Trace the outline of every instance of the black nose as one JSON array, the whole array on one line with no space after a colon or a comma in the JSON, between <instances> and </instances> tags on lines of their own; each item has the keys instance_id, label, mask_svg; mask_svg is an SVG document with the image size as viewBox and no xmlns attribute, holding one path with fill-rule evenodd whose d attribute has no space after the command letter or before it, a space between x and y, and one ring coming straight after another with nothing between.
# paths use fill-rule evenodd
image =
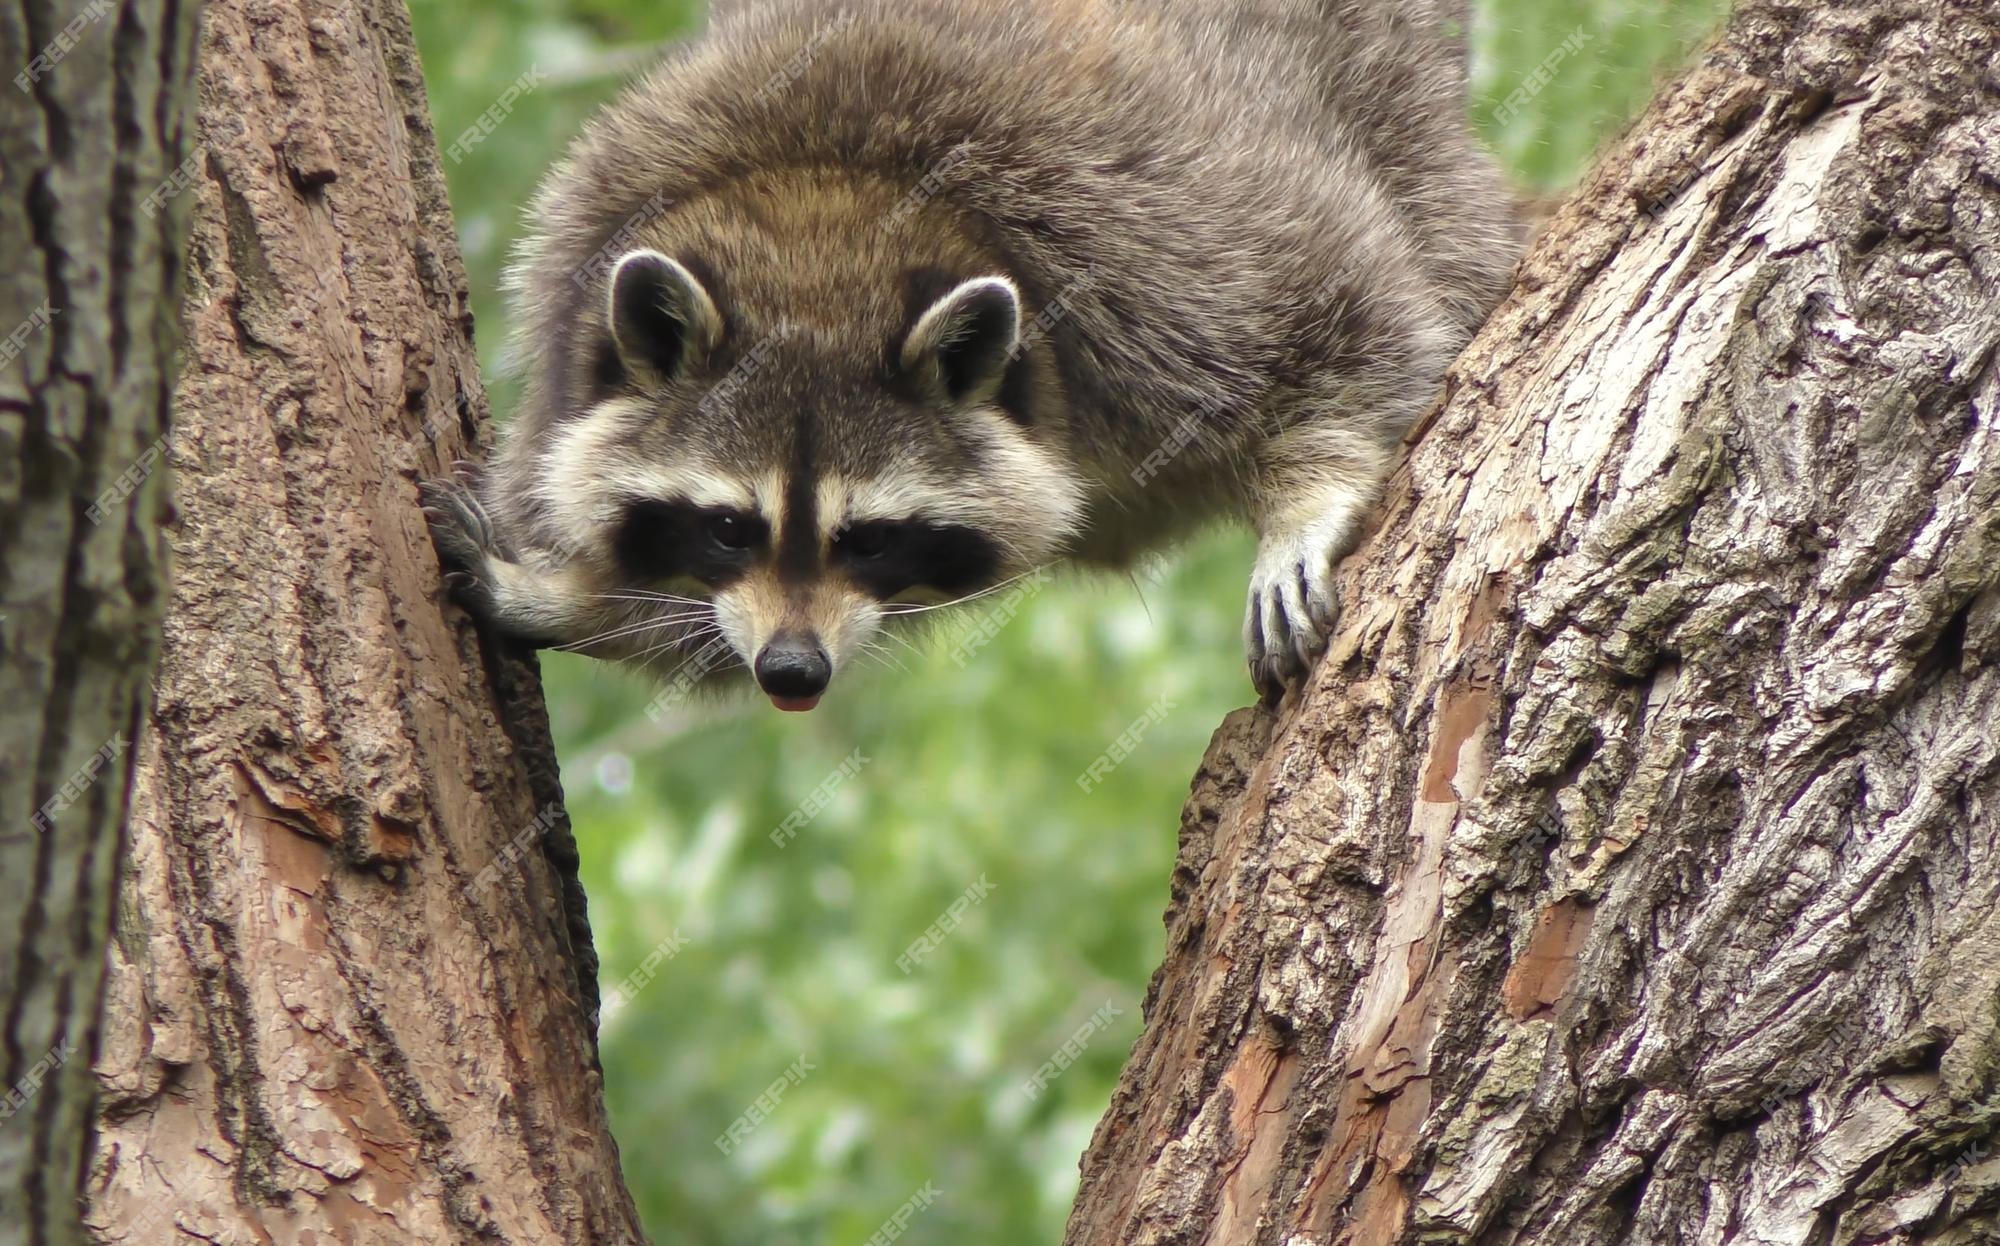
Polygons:
<instances>
[{"instance_id":1,"label":"black nose","mask_svg":"<svg viewBox=\"0 0 2000 1246\"><path fill-rule=\"evenodd\" d=\"M765 646L756 657L754 672L759 685L767 695L790 698L814 697L824 692L831 675L831 660L813 639L780 634Z\"/></svg>"}]
</instances>

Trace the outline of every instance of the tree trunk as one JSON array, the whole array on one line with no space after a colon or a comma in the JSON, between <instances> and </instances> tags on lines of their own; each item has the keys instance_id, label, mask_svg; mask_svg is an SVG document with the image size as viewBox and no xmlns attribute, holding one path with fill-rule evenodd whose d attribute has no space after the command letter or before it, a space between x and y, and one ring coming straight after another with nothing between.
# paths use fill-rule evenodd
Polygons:
<instances>
[{"instance_id":1,"label":"tree trunk","mask_svg":"<svg viewBox=\"0 0 2000 1246\"><path fill-rule=\"evenodd\" d=\"M95 1085L91 1076L112 897L132 761L161 626L164 489L148 482L158 465L172 388L185 213L147 209L145 196L183 157L195 11L172 0L130 0L122 5L0 0L0 64L9 78L0 110L0 375L0 456L15 466L0 474L0 869L0 1241L63 1244L84 1241L79 1211Z\"/></svg>"},{"instance_id":2,"label":"tree trunk","mask_svg":"<svg viewBox=\"0 0 2000 1246\"><path fill-rule=\"evenodd\" d=\"M484 424L462 271L411 33L401 0L309 0L303 6L224 0L206 7L199 54L198 155L162 193L194 204L184 323L191 355L175 396L173 581L151 719L135 739L138 767L107 985L89 1219L105 1241L151 1245L183 1234L220 1242L630 1242L640 1238L602 1107L593 1032L596 974L534 666L520 654L488 650L463 614L446 609L416 484L465 452Z\"/></svg>"},{"instance_id":3,"label":"tree trunk","mask_svg":"<svg viewBox=\"0 0 2000 1246\"><path fill-rule=\"evenodd\" d=\"M1960 1243L2000 1241L2000 742L2000 80L2000 17L1989 0L1890 0L1827 4L1746 2L1716 49L1656 105L1557 216L1524 264L1522 284L1460 361L1368 547L1345 567L1346 620L1302 705L1224 722L1188 802L1169 912L1168 955L1147 996L1147 1025L1086 1157L1071 1244L1682 1243Z\"/></svg>"}]
</instances>

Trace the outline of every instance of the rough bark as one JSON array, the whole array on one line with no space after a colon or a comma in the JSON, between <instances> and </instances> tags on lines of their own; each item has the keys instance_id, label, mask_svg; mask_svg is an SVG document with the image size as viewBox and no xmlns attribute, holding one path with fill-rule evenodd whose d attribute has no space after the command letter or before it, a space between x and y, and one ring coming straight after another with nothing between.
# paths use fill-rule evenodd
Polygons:
<instances>
[{"instance_id":1,"label":"rough bark","mask_svg":"<svg viewBox=\"0 0 2000 1246\"><path fill-rule=\"evenodd\" d=\"M194 205L184 320L190 356L174 399L174 579L150 720L141 734L104 1015L99 1132L90 1178L90 1221L105 1241L409 1243L413 1241L624 1242L640 1239L603 1112L594 1043L595 975L534 667L518 655L490 650L444 598L415 485L465 453L484 423L463 275L406 12L399 0L222 1L206 7L199 53L198 154L179 193Z\"/></svg>"},{"instance_id":2,"label":"rough bark","mask_svg":"<svg viewBox=\"0 0 2000 1246\"><path fill-rule=\"evenodd\" d=\"M145 195L181 161L193 54L193 8L165 0L84 6L47 0L3 0L0 12L0 322L0 570L0 1088L0 1242L82 1242L79 1211L95 1085L90 1073L128 780L160 627L164 490L148 482L169 417L185 214L145 211Z\"/></svg>"},{"instance_id":3,"label":"rough bark","mask_svg":"<svg viewBox=\"0 0 2000 1246\"><path fill-rule=\"evenodd\" d=\"M1521 284L1456 367L1371 543L1342 570L1349 613L1307 696L1275 718L1244 711L1220 729L1185 812L1163 964L1148 993L1147 1026L1085 1160L1069 1243L1956 1243L2000 1241L1995 1079L2000 1053L2000 457L2000 16L1990 2L1879 0L1840 4L1746 3L1700 65L1659 100L1559 213L1524 263Z\"/></svg>"}]
</instances>

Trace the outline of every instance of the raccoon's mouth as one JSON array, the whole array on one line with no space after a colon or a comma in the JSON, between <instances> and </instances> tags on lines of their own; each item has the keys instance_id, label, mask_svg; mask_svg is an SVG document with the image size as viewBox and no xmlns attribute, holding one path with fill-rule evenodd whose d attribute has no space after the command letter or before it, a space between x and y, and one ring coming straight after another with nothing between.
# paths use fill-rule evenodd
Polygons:
<instances>
[{"instance_id":1,"label":"raccoon's mouth","mask_svg":"<svg viewBox=\"0 0 2000 1246\"><path fill-rule=\"evenodd\" d=\"M807 696L783 696L772 694L768 697L774 707L781 711L790 712L806 712L815 708L821 698L818 694Z\"/></svg>"}]
</instances>

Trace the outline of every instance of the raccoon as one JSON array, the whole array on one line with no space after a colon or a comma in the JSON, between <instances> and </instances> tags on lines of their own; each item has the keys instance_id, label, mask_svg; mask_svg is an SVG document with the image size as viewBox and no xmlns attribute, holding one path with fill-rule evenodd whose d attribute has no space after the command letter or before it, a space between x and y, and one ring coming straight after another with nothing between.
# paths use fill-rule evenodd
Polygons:
<instances>
[{"instance_id":1,"label":"raccoon","mask_svg":"<svg viewBox=\"0 0 2000 1246\"><path fill-rule=\"evenodd\" d=\"M1245 518L1259 535L1243 632L1253 684L1269 700L1304 678L1337 619L1333 565L1353 547L1400 440L1509 278L1520 235L1507 189L1467 123L1460 0L765 0L728 11L592 120L540 186L510 280L526 394L497 452L476 478L431 483L427 500L437 543L464 601L493 627L531 640L721 680L743 667L779 709L806 710L880 630L986 593L1053 562L1118 568L1216 518Z\"/></svg>"}]
</instances>

